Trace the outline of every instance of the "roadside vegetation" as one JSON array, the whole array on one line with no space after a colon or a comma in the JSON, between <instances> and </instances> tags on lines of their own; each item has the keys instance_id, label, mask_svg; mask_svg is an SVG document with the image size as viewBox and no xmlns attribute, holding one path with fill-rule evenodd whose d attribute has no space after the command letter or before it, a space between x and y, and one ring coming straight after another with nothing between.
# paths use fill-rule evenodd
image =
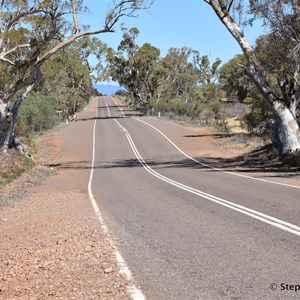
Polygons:
<instances>
[{"instance_id":1,"label":"roadside vegetation","mask_svg":"<svg viewBox=\"0 0 300 300\"><path fill-rule=\"evenodd\" d=\"M205 123L220 124L225 130L228 126L227 117L225 112L231 110L235 103L241 103L248 106L247 112L242 116L235 116L247 132L254 134L265 135L268 131L274 147L279 154L289 154L298 152L300 147L299 111L300 93L299 73L300 69L300 10L298 1L272 1L204 0L212 9L240 46L243 53L222 64L220 60L211 61L207 55L201 54L195 49L184 47L180 49L171 48L165 57L161 57L159 49L147 43L141 46L136 44L138 29L132 29L124 32L124 37L116 52L110 53L110 76L127 89L129 96L137 107L141 107L145 111L157 111L177 116L186 116L192 119L200 120ZM254 47L250 45L242 30L246 26L250 26L256 21L260 21L266 30L266 34L258 38Z\"/></svg>"},{"instance_id":2,"label":"roadside vegetation","mask_svg":"<svg viewBox=\"0 0 300 300\"><path fill-rule=\"evenodd\" d=\"M208 55L202 55L196 50L187 47L170 49L165 57L160 57L160 49L147 43L141 46L135 44L139 33L137 27L125 31L117 52L111 52L108 74L126 88L126 91L122 90L116 92L115 95L128 104L136 107L146 114L157 115L189 123L213 127L220 131L231 133L236 133L259 136L265 138L268 134L267 125L272 119L272 114L253 83L242 66L246 63L243 55L237 55L229 61L223 64L219 58L211 62Z\"/></svg>"},{"instance_id":3,"label":"roadside vegetation","mask_svg":"<svg viewBox=\"0 0 300 300\"><path fill-rule=\"evenodd\" d=\"M8 152L1 155L1 159L0 180L0 189L9 183L17 178L23 173L34 167L35 163L31 158L29 158L18 151L14 149L12 149L12 150Z\"/></svg>"},{"instance_id":4,"label":"roadside vegetation","mask_svg":"<svg viewBox=\"0 0 300 300\"><path fill-rule=\"evenodd\" d=\"M99 22L99 28L89 30L89 24L80 24L78 17L80 14L88 12L82 1L70 0L66 1L56 0L45 1L38 0L36 1L2 1L0 5L0 119L0 185L12 180L26 170L34 165L33 161L29 162L28 159L32 158L31 152L35 151L35 137L46 130L50 129L59 122L74 116L81 109L89 102L92 95L98 94L93 87L93 82L102 68L101 59L107 48L97 36L101 34L114 32L115 28L121 17L135 16L138 10L149 8L151 1L122 0L116 1L109 8L103 22ZM100 61L97 66L90 66L88 60L91 55Z\"/></svg>"},{"instance_id":5,"label":"roadside vegetation","mask_svg":"<svg viewBox=\"0 0 300 300\"><path fill-rule=\"evenodd\" d=\"M34 153L36 136L60 122L67 119L85 106L93 95L98 94L93 87L94 80L112 78L127 90L115 93L129 105L132 105L146 114L157 114L206 126L217 126L219 130L229 133L243 134L245 140L254 135L270 140L279 154L297 154L300 147L299 112L300 94L300 29L299 6L297 1L277 1L204 0L213 10L239 44L243 54L237 55L227 62L216 59L212 61L208 55L187 47L169 49L168 53L163 57L157 47L148 43L139 46L136 41L140 31L136 28L125 29L118 49L111 49L99 39L99 34L113 32L121 17L133 17L137 15L138 10L150 8L153 1L119 0L114 2L103 23L99 28L91 31L86 24L79 24L78 14L87 12L83 2L73 1L50 0L52 1L2 1L0 5L0 72L0 159L3 166L3 158L8 149L15 148L26 154L25 148ZM242 27L250 25L257 20L261 21L266 30L266 34L257 38L255 46L251 46L243 34ZM91 55L99 61L98 66L90 66L88 60ZM8 175L4 172L1 176L11 178L20 171Z\"/></svg>"}]
</instances>

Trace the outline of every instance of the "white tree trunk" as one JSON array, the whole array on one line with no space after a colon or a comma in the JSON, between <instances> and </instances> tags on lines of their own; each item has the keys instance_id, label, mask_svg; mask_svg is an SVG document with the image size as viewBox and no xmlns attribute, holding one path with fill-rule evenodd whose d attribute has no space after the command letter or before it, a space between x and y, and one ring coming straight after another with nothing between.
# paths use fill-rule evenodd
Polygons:
<instances>
[{"instance_id":1,"label":"white tree trunk","mask_svg":"<svg viewBox=\"0 0 300 300\"><path fill-rule=\"evenodd\" d=\"M300 132L299 125L292 112L286 107L279 109L278 114L280 117L280 121L282 140L282 145L283 147L282 152L285 153L294 152L298 150L300 150Z\"/></svg>"},{"instance_id":2,"label":"white tree trunk","mask_svg":"<svg viewBox=\"0 0 300 300\"><path fill-rule=\"evenodd\" d=\"M1 149L6 137L6 133L9 127L7 120L8 114L8 109L7 111L8 104L2 102L4 101L0 100L0 149Z\"/></svg>"},{"instance_id":3,"label":"white tree trunk","mask_svg":"<svg viewBox=\"0 0 300 300\"><path fill-rule=\"evenodd\" d=\"M0 146L1 152L6 152L9 148L13 146L15 130L16 125L19 111L21 105L25 100L28 94L31 92L35 85L35 83L34 83L29 86L26 89L18 98L15 102L12 109L11 115L11 119L9 124L9 128L5 129L5 122L0 122L0 134L3 134L3 139L1 142ZM37 82L38 84L38 79Z\"/></svg>"},{"instance_id":4,"label":"white tree trunk","mask_svg":"<svg viewBox=\"0 0 300 300\"><path fill-rule=\"evenodd\" d=\"M220 20L239 44L248 62L247 70L249 75L256 85L260 92L277 116L280 122L282 142L282 153L294 152L300 149L300 130L299 125L295 117L295 105L291 105L290 108L282 101L277 97L260 70L258 66L257 59L253 48L247 40L241 29L232 18L229 13L221 4L224 1L210 0L203 0L211 6ZM296 89L294 95L297 100L299 97L299 89ZM295 104L298 103L296 100Z\"/></svg>"}]
</instances>

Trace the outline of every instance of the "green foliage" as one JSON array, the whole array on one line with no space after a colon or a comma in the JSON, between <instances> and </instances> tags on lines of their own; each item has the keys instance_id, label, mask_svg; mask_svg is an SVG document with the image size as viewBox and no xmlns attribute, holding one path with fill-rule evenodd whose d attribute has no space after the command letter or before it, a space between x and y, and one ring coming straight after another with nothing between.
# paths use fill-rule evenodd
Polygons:
<instances>
[{"instance_id":1,"label":"green foliage","mask_svg":"<svg viewBox=\"0 0 300 300\"><path fill-rule=\"evenodd\" d=\"M201 113L202 113L204 109L204 105L202 103L195 101L191 103L186 103L185 108L185 114L189 117L193 119L197 119L201 117Z\"/></svg>"},{"instance_id":2,"label":"green foliage","mask_svg":"<svg viewBox=\"0 0 300 300\"><path fill-rule=\"evenodd\" d=\"M83 49L78 47L87 47L88 42L91 47L93 42L86 40L79 43L75 43L72 47L68 47L65 51L56 54L43 65L44 78L42 83L38 90L40 94L48 95L54 99L55 99L56 108L62 110L67 113L65 116L73 114L84 107L89 101L91 96L95 94L90 73L90 71L85 59L85 54Z\"/></svg>"},{"instance_id":3,"label":"green foliage","mask_svg":"<svg viewBox=\"0 0 300 300\"><path fill-rule=\"evenodd\" d=\"M118 48L118 52L113 55L111 51L108 56L110 61L109 72L112 79L118 81L120 85L124 86L132 98L135 105L139 105L143 110L142 102L148 112L151 107L158 112L185 116L194 119L209 117L208 122L220 117L221 107L221 101L223 94L218 83L221 60L217 59L211 63L207 55L202 55L197 51L187 47L177 48L171 48L165 57L160 57L160 50L147 43L139 47L136 43L138 32L135 28L125 32L122 40Z\"/></svg>"},{"instance_id":4,"label":"green foliage","mask_svg":"<svg viewBox=\"0 0 300 300\"><path fill-rule=\"evenodd\" d=\"M29 137L35 134L39 133L43 131L51 128L58 123L59 119L56 110L55 103L51 97L35 94L31 94L27 99L20 109L19 120L16 130L17 134L23 137Z\"/></svg>"},{"instance_id":5,"label":"green foliage","mask_svg":"<svg viewBox=\"0 0 300 300\"><path fill-rule=\"evenodd\" d=\"M128 93L126 90L120 89L116 91L115 94L117 96L125 97L129 94Z\"/></svg>"},{"instance_id":6,"label":"green foliage","mask_svg":"<svg viewBox=\"0 0 300 300\"><path fill-rule=\"evenodd\" d=\"M221 105L220 101L216 99L216 100L209 102L208 106L209 110L213 112L214 113L214 117L217 118L219 117L219 114L221 110Z\"/></svg>"},{"instance_id":7,"label":"green foliage","mask_svg":"<svg viewBox=\"0 0 300 300\"><path fill-rule=\"evenodd\" d=\"M154 103L153 102L153 106L157 111L164 112L172 112L179 115L184 113L185 112L185 108L183 103L178 99L159 99L159 100Z\"/></svg>"},{"instance_id":8,"label":"green foliage","mask_svg":"<svg viewBox=\"0 0 300 300\"><path fill-rule=\"evenodd\" d=\"M250 78L246 73L245 69L246 61L242 54L237 55L222 66L220 70L220 83L222 88L226 93L226 97L231 100L238 100L239 102L243 102L245 98L249 97L249 94L259 94L254 84Z\"/></svg>"},{"instance_id":9,"label":"green foliage","mask_svg":"<svg viewBox=\"0 0 300 300\"><path fill-rule=\"evenodd\" d=\"M253 104L254 103L254 99L251 97L246 97L243 101L244 104Z\"/></svg>"},{"instance_id":10,"label":"green foliage","mask_svg":"<svg viewBox=\"0 0 300 300\"><path fill-rule=\"evenodd\" d=\"M251 110L249 113L245 114L243 118L242 119L242 124L243 128L247 129L248 132L252 134L263 135L267 134L267 130L268 128L267 123L272 120L274 116L265 102L261 97L256 98L258 99L246 98L252 100L251 106Z\"/></svg>"},{"instance_id":11,"label":"green foliage","mask_svg":"<svg viewBox=\"0 0 300 300\"><path fill-rule=\"evenodd\" d=\"M136 39L139 32L136 28L133 28L128 31L124 31L123 38L118 48L118 52L113 55L109 53L109 57L110 62L109 73L113 80L118 81L120 85L124 86L137 104L141 105L147 104L154 96L159 84L159 75L158 61L160 53L159 49L146 42L141 48L136 43Z\"/></svg>"}]
</instances>

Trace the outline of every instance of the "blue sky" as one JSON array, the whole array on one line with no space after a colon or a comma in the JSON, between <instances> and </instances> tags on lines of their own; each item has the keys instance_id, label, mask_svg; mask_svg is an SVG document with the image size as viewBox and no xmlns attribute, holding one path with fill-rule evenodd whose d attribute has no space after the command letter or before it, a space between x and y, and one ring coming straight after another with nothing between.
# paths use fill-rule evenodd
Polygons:
<instances>
[{"instance_id":1,"label":"blue sky","mask_svg":"<svg viewBox=\"0 0 300 300\"><path fill-rule=\"evenodd\" d=\"M201 55L209 55L212 62L218 57L225 63L241 51L237 43L217 17L210 6L202 0L156 0L149 11L140 11L138 18L125 18L121 20L126 28L137 27L140 32L137 42L140 46L146 42L150 43L161 50L161 55L165 56L169 48L174 47L180 48L186 46L199 51ZM82 18L82 22L91 24L91 28L96 28L99 23L102 24L104 19L105 14L112 2L108 0L86 0L85 3L91 11L91 15ZM116 25L116 33L112 33L100 35L100 39L116 49L122 37L121 24ZM245 30L246 36L252 44L258 35L263 33L260 27L256 27Z\"/></svg>"}]
</instances>

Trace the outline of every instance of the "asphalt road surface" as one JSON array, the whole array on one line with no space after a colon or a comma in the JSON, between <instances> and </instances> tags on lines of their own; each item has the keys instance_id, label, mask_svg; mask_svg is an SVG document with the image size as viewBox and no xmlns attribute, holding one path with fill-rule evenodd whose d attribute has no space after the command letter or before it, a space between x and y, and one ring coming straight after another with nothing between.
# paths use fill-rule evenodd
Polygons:
<instances>
[{"instance_id":1,"label":"asphalt road surface","mask_svg":"<svg viewBox=\"0 0 300 300\"><path fill-rule=\"evenodd\" d=\"M146 299L290 299L300 299L300 188L275 184L234 175L204 166L188 157L176 147L167 132L180 135L172 124L153 117L136 118L126 107L119 107L111 97L99 97L96 104L95 119L95 160L92 190L107 226L114 237L118 247L139 285Z\"/></svg>"}]
</instances>

